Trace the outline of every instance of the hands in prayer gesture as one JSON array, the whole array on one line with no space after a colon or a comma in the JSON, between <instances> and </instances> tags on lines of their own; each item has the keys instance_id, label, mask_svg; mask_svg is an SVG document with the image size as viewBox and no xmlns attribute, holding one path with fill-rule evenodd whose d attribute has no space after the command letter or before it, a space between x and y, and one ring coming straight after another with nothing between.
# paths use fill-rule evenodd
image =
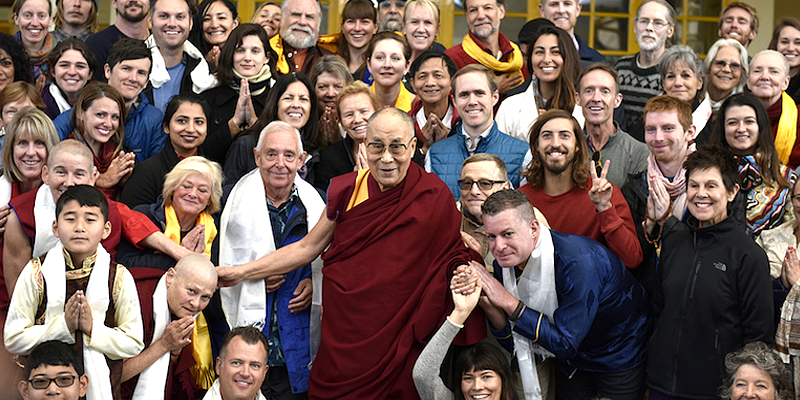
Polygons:
<instances>
[{"instance_id":1,"label":"hands in prayer gesture","mask_svg":"<svg viewBox=\"0 0 800 400\"><path fill-rule=\"evenodd\" d=\"M69 298L65 305L64 315L68 329L71 333L79 330L90 336L92 331L92 323L93 321L90 307L83 291L79 290Z\"/></svg>"},{"instance_id":2,"label":"hands in prayer gesture","mask_svg":"<svg viewBox=\"0 0 800 400\"><path fill-rule=\"evenodd\" d=\"M240 86L239 95L237 100L235 112L232 118L233 124L238 127L246 126L247 127L251 127L256 124L258 117L255 112L249 88L249 82L245 79L241 79Z\"/></svg>"},{"instance_id":3,"label":"hands in prayer gesture","mask_svg":"<svg viewBox=\"0 0 800 400\"><path fill-rule=\"evenodd\" d=\"M100 188L111 188L124 183L131 176L135 163L135 154L131 152L127 153L120 151L111 162L105 173L101 173L95 185Z\"/></svg>"},{"instance_id":4,"label":"hands in prayer gesture","mask_svg":"<svg viewBox=\"0 0 800 400\"><path fill-rule=\"evenodd\" d=\"M205 239L205 224L197 224L193 229L189 231L186 235L181 241L181 246L182 246L192 252L202 254L205 250L206 246Z\"/></svg>"},{"instance_id":5,"label":"hands in prayer gesture","mask_svg":"<svg viewBox=\"0 0 800 400\"><path fill-rule=\"evenodd\" d=\"M447 127L443 123L434 113L431 113L428 118L426 124L421 129L423 137L423 146L422 150L425 151L434 143L447 137L448 131Z\"/></svg>"},{"instance_id":6,"label":"hands in prayer gesture","mask_svg":"<svg viewBox=\"0 0 800 400\"><path fill-rule=\"evenodd\" d=\"M795 247L791 246L787 249L781 270L781 281L785 287L790 288L800 280L800 257Z\"/></svg>"}]
</instances>

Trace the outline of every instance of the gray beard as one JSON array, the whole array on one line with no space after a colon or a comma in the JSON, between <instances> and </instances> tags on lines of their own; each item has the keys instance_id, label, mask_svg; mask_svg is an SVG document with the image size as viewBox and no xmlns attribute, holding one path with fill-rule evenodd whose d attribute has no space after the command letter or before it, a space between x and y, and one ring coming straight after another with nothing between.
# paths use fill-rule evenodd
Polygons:
<instances>
[{"instance_id":1,"label":"gray beard","mask_svg":"<svg viewBox=\"0 0 800 400\"><path fill-rule=\"evenodd\" d=\"M402 31L402 22L398 20L391 19L387 19L381 20L379 24L379 32L390 31L398 31L398 32Z\"/></svg>"},{"instance_id":2,"label":"gray beard","mask_svg":"<svg viewBox=\"0 0 800 400\"><path fill-rule=\"evenodd\" d=\"M293 48L298 50L310 48L316 45L317 39L317 35L308 35L302 38L298 35L291 32L286 35L280 34L283 41Z\"/></svg>"}]
</instances>

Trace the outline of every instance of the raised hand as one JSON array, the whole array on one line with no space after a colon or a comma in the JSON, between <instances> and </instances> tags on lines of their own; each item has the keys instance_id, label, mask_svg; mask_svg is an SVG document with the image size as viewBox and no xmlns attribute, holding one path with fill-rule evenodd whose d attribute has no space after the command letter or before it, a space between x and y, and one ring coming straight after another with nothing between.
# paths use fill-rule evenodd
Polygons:
<instances>
[{"instance_id":1,"label":"raised hand","mask_svg":"<svg viewBox=\"0 0 800 400\"><path fill-rule=\"evenodd\" d=\"M593 165L590 168L592 186L588 193L591 200L595 205L597 212L602 212L612 207L611 200L613 191L613 187L611 183L606 180L610 160L606 160L602 169L599 178Z\"/></svg>"},{"instance_id":2,"label":"raised hand","mask_svg":"<svg viewBox=\"0 0 800 400\"><path fill-rule=\"evenodd\" d=\"M288 307L290 311L294 314L301 312L306 309L311 305L312 301L313 286L311 278L307 278L300 281L297 287L293 293L295 297L290 300Z\"/></svg>"},{"instance_id":3,"label":"raised hand","mask_svg":"<svg viewBox=\"0 0 800 400\"><path fill-rule=\"evenodd\" d=\"M367 160L366 144L362 143L358 143L358 150L355 156L355 164L354 171L356 171L369 168Z\"/></svg>"},{"instance_id":4,"label":"raised hand","mask_svg":"<svg viewBox=\"0 0 800 400\"><path fill-rule=\"evenodd\" d=\"M125 182L132 172L135 164L135 154L131 152L127 153L120 151L111 162L105 173L101 173L95 185L96 186L102 188L110 188L114 187L118 184Z\"/></svg>"},{"instance_id":5,"label":"raised hand","mask_svg":"<svg viewBox=\"0 0 800 400\"><path fill-rule=\"evenodd\" d=\"M455 290L451 290L454 306L454 310L450 315L452 322L457 324L462 325L477 305L480 299L481 295L482 282L473 269L468 269L467 274L475 277L475 290L468 294L455 292ZM459 278L456 274L451 280L451 286L456 283L454 281Z\"/></svg>"},{"instance_id":6,"label":"raised hand","mask_svg":"<svg viewBox=\"0 0 800 400\"><path fill-rule=\"evenodd\" d=\"M191 343L191 335L194 328L194 320L191 316L187 316L180 319L170 322L166 328L161 339L165 347L170 353L178 355L184 347Z\"/></svg>"}]
</instances>

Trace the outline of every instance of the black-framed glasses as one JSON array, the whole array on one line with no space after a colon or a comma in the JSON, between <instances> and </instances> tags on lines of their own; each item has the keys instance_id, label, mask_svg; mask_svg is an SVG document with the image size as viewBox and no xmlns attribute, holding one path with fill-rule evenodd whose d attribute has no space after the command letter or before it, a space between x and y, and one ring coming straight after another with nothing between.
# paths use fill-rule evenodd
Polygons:
<instances>
[{"instance_id":1,"label":"black-framed glasses","mask_svg":"<svg viewBox=\"0 0 800 400\"><path fill-rule=\"evenodd\" d=\"M730 66L731 71L737 71L741 69L741 64L734 62L728 62L724 60L717 60L712 62L712 65L720 69L724 69L726 66Z\"/></svg>"},{"instance_id":2,"label":"black-framed glasses","mask_svg":"<svg viewBox=\"0 0 800 400\"><path fill-rule=\"evenodd\" d=\"M75 375L60 375L54 378L40 377L36 377L28 381L34 389L40 390L47 389L53 381L58 387L63 388L69 387L74 384L75 380L79 376Z\"/></svg>"},{"instance_id":3,"label":"black-framed glasses","mask_svg":"<svg viewBox=\"0 0 800 400\"><path fill-rule=\"evenodd\" d=\"M380 8L386 9L390 8L393 4L398 8L404 8L406 2L402 0L397 0L393 2L391 1L381 1L379 4Z\"/></svg>"},{"instance_id":4,"label":"black-framed glasses","mask_svg":"<svg viewBox=\"0 0 800 400\"><path fill-rule=\"evenodd\" d=\"M405 154L408 148L408 146L414 138L412 138L407 144L399 143L392 143L388 145L389 153L393 156L401 156ZM379 142L371 142L367 144L367 150L370 154L375 155L382 155L388 146Z\"/></svg>"},{"instance_id":5,"label":"black-framed glasses","mask_svg":"<svg viewBox=\"0 0 800 400\"><path fill-rule=\"evenodd\" d=\"M501 184L506 182L504 181L498 181L486 179L480 179L476 181L466 179L464 180L458 180L457 182L460 187L462 191L467 191L471 190L474 185L477 184L479 189L483 191L487 191L492 189L495 184Z\"/></svg>"},{"instance_id":6,"label":"black-framed glasses","mask_svg":"<svg viewBox=\"0 0 800 400\"><path fill-rule=\"evenodd\" d=\"M602 174L602 158L601 151L599 150L594 151L591 156L591 160L593 164L598 177Z\"/></svg>"}]
</instances>

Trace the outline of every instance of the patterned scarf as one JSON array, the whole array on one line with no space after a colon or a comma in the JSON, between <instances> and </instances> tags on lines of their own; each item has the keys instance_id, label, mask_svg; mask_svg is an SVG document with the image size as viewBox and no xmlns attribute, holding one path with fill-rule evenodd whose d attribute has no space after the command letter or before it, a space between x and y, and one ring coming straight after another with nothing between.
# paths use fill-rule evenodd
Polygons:
<instances>
[{"instance_id":1,"label":"patterned scarf","mask_svg":"<svg viewBox=\"0 0 800 400\"><path fill-rule=\"evenodd\" d=\"M35 54L27 53L34 71L34 79L38 77L41 72L45 69L45 64L51 51L55 45L52 33L48 32L41 48ZM17 32L14 36L17 41L22 43L21 32Z\"/></svg>"},{"instance_id":2,"label":"patterned scarf","mask_svg":"<svg viewBox=\"0 0 800 400\"><path fill-rule=\"evenodd\" d=\"M784 222L785 217L792 215L790 197L790 189L778 187L777 182L770 184L764 181L762 173L758 163L760 155L737 156L738 170L742 180L741 188L746 197L746 209L747 233L757 235L763 230L773 228ZM787 182L793 182L793 172L784 166L780 170Z\"/></svg>"}]
</instances>

